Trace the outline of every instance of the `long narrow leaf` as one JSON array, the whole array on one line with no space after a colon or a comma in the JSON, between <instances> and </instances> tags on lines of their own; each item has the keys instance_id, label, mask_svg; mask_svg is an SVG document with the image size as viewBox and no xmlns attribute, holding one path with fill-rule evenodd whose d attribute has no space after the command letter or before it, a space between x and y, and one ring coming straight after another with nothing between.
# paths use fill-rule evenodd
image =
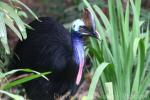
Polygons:
<instances>
[{"instance_id":1,"label":"long narrow leaf","mask_svg":"<svg viewBox=\"0 0 150 100\"><path fill-rule=\"evenodd\" d=\"M36 78L38 78L42 76L43 75L47 75L51 73L49 72L44 72L46 73L37 74L33 74L30 76L28 76L24 78L19 79L15 81L9 83L2 87L4 88L1 89L6 89L4 90L9 89L17 85L27 82Z\"/></svg>"},{"instance_id":2,"label":"long narrow leaf","mask_svg":"<svg viewBox=\"0 0 150 100\"><path fill-rule=\"evenodd\" d=\"M6 91L0 90L0 93L5 94L14 99L15 100L26 100L21 96L10 93Z\"/></svg>"},{"instance_id":3,"label":"long narrow leaf","mask_svg":"<svg viewBox=\"0 0 150 100\"><path fill-rule=\"evenodd\" d=\"M101 74L102 74L103 70L110 64L103 62L105 63L100 64L96 70L96 71L92 79L92 80L89 90L87 100L93 100L94 93L99 79Z\"/></svg>"},{"instance_id":4,"label":"long narrow leaf","mask_svg":"<svg viewBox=\"0 0 150 100\"><path fill-rule=\"evenodd\" d=\"M105 82L106 91L107 89L107 95L106 93L107 97L107 100L114 100L113 87L112 82L107 82L106 84Z\"/></svg>"},{"instance_id":5,"label":"long narrow leaf","mask_svg":"<svg viewBox=\"0 0 150 100\"><path fill-rule=\"evenodd\" d=\"M21 41L22 39L22 38L21 34L14 25L14 22L11 20L13 19L11 19L7 17L4 19L7 26L14 31L14 33L18 36Z\"/></svg>"},{"instance_id":6,"label":"long narrow leaf","mask_svg":"<svg viewBox=\"0 0 150 100\"><path fill-rule=\"evenodd\" d=\"M0 12L0 39L3 46L4 47L7 54L10 54L10 50L8 45L7 36L6 28L4 20L4 13L2 12Z\"/></svg>"},{"instance_id":7,"label":"long narrow leaf","mask_svg":"<svg viewBox=\"0 0 150 100\"><path fill-rule=\"evenodd\" d=\"M38 20L38 18L34 12L32 10L19 0L10 0L17 3L21 5L25 8L27 9L27 12L28 10L31 14L32 15Z\"/></svg>"},{"instance_id":8,"label":"long narrow leaf","mask_svg":"<svg viewBox=\"0 0 150 100\"><path fill-rule=\"evenodd\" d=\"M0 8L5 11L6 10L8 15L12 18L13 18L13 19L16 23L18 27L21 32L24 39L28 38L27 37L26 31L24 23L21 19L17 14L14 9L15 8L13 8L7 4L3 2L0 2Z\"/></svg>"}]
</instances>

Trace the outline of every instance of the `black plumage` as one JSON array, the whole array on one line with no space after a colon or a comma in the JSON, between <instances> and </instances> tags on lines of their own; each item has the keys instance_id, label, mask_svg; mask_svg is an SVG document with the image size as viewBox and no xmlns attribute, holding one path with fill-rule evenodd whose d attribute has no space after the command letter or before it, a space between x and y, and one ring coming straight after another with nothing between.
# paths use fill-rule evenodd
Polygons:
<instances>
[{"instance_id":1,"label":"black plumage","mask_svg":"<svg viewBox=\"0 0 150 100\"><path fill-rule=\"evenodd\" d=\"M15 55L12 64L13 68L29 68L35 70L39 72L44 72L51 71L52 73L48 75L47 76L49 80L49 81L43 78L42 77L25 83L22 85L25 87L27 94L31 100L51 100L55 99L55 96L61 96L68 91L72 91L76 90L76 83L75 85L76 78L78 71L78 64L76 64L73 58L73 48L71 40L71 35L62 25L51 18L49 17L38 18L42 21L41 22L36 20L32 22L29 25L34 29L27 29L28 37L27 39L23 41L18 43L15 49Z\"/></svg>"},{"instance_id":2,"label":"black plumage","mask_svg":"<svg viewBox=\"0 0 150 100\"><path fill-rule=\"evenodd\" d=\"M87 17L84 19L78 19L73 22L71 29L71 33L70 33L58 22L49 17L47 17L39 18L40 21L35 20L29 24L33 29L27 29L27 33L28 37L27 39L18 43L15 49L15 52L11 66L11 69L16 69L29 68L36 71L41 72L46 72L51 71L52 73L46 76L49 80L49 81L41 77L37 79L32 80L23 84L24 87L28 96L31 100L55 100L55 97L60 97L66 93L66 92L70 91L72 93L69 95L73 95L76 91L78 87L81 82L85 61L83 37L92 36L98 38L98 35L96 31L95 22L93 15L87 9L88 13L86 13Z\"/></svg>"}]
</instances>

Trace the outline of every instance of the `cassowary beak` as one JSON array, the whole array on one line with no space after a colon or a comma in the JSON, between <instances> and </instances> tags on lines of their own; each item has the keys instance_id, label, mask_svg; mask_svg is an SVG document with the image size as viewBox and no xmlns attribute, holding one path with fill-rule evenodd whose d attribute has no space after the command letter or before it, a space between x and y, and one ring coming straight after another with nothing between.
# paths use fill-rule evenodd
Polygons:
<instances>
[{"instance_id":1,"label":"cassowary beak","mask_svg":"<svg viewBox=\"0 0 150 100\"><path fill-rule=\"evenodd\" d=\"M83 36L89 36L97 38L99 37L98 32L96 30L96 23L93 15L89 9L84 9L83 16L83 20L85 24L85 26L81 26L80 28L80 32L81 31Z\"/></svg>"}]
</instances>

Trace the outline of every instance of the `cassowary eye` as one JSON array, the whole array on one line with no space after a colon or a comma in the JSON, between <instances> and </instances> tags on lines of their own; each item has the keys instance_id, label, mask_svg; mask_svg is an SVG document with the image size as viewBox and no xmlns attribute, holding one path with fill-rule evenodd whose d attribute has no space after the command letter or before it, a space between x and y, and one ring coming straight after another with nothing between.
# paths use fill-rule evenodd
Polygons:
<instances>
[{"instance_id":1,"label":"cassowary eye","mask_svg":"<svg viewBox=\"0 0 150 100\"><path fill-rule=\"evenodd\" d=\"M80 26L80 29L79 27L80 32L89 32L91 30L85 26Z\"/></svg>"}]
</instances>

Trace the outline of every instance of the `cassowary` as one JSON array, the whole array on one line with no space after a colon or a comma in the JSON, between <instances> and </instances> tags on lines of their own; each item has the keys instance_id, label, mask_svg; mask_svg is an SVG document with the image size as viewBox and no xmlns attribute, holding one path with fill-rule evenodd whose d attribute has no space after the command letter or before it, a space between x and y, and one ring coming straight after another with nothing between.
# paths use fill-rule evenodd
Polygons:
<instances>
[{"instance_id":1,"label":"cassowary","mask_svg":"<svg viewBox=\"0 0 150 100\"><path fill-rule=\"evenodd\" d=\"M83 37L90 36L94 36L96 37L97 35L94 28L95 26L93 22L92 21L94 20L91 20L91 27L87 27L84 20L82 19L78 19L74 21L71 27L71 33L70 33L59 23L50 17L43 17L38 19L41 21L39 21L35 20L29 24L33 29L27 29L28 37L27 39L18 43L15 49L15 54L13 59L12 66L14 66L14 68L18 68L20 69L25 68L29 68L36 71L41 72L48 72L48 71L52 72L52 73L46 76L49 80L49 81L41 77L25 83L23 85L29 98L32 100L53 100L56 98L54 97L59 97L66 93L67 91L71 91L73 94L80 83L82 76L83 69L85 62L84 48Z\"/></svg>"}]
</instances>

